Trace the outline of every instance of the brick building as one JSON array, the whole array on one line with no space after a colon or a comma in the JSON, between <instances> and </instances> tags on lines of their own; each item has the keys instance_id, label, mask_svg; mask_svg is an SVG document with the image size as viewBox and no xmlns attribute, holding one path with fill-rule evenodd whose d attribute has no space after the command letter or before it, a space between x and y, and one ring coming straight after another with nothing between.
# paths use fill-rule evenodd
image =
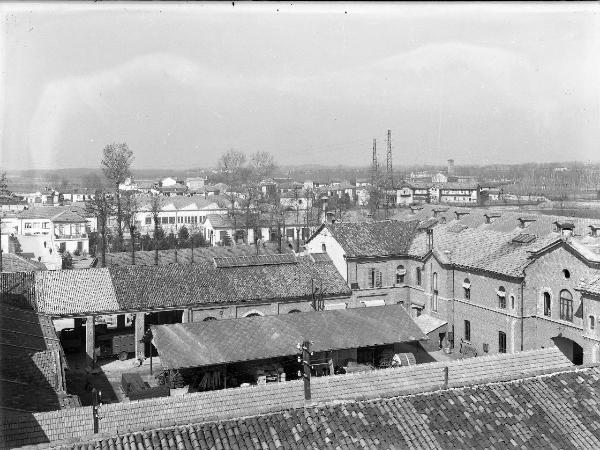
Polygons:
<instances>
[{"instance_id":1,"label":"brick building","mask_svg":"<svg viewBox=\"0 0 600 450\"><path fill-rule=\"evenodd\" d=\"M209 263L203 261L191 264L171 264L164 266L112 266L108 268L36 272L19 278L12 274L2 274L2 295L19 291L27 302L37 311L55 319L74 318L75 328L85 334L85 351L89 358L88 363L92 365L96 344L96 317L107 315L117 315L117 332L126 329L125 314L135 314L135 320L131 330L135 338L135 352L138 357L144 357L145 349L140 341L150 324L189 322L217 319L283 314L293 311L307 311L324 309L325 305L342 301L350 297L351 292L326 255L298 256L291 254L235 257L216 257Z\"/></svg>"},{"instance_id":2,"label":"brick building","mask_svg":"<svg viewBox=\"0 0 600 450\"><path fill-rule=\"evenodd\" d=\"M449 208L443 210L427 207L417 213L409 214L405 225L392 221L367 224L336 224L323 226L311 239L307 247L310 252L326 252L349 285L355 289L353 298L369 293L373 299L402 303L413 312L414 317L426 314L420 321L440 324L446 321L448 329L426 330L433 343L439 335L439 344L467 354L503 353L557 345L576 363L600 361L598 345L589 327L590 319L584 316L585 306L577 287L598 275L600 267L600 240L594 233L595 225L583 219L558 220L550 216L525 216L520 213L495 213ZM364 260L355 262L355 242L369 243L371 253L362 255ZM389 247L404 242L404 250L390 258ZM400 229L413 231L399 237ZM415 219L420 219L419 225L414 227Z\"/></svg>"}]
</instances>

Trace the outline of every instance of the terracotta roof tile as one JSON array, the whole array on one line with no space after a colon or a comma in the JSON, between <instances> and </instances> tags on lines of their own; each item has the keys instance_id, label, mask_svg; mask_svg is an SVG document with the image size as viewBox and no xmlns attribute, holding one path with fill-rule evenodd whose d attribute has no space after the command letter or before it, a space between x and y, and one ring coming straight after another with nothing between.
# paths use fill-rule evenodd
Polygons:
<instances>
[{"instance_id":1,"label":"terracotta roof tile","mask_svg":"<svg viewBox=\"0 0 600 450\"><path fill-rule=\"evenodd\" d=\"M327 224L326 226L336 240L343 248L347 257L398 255L407 255L411 244L417 232L418 222L414 221L403 222L394 220L385 221L356 223L341 223Z\"/></svg>"},{"instance_id":2,"label":"terracotta roof tile","mask_svg":"<svg viewBox=\"0 0 600 450\"><path fill-rule=\"evenodd\" d=\"M191 442L202 448L402 448L501 448L514 447L537 448L597 448L600 444L600 413L594 400L600 393L600 368L583 369L507 382L503 382L392 398L311 406L286 410L274 413L216 422L194 423L182 426L116 435L110 438L96 438L86 443L68 445L59 448L83 448L86 444L103 449L111 438L116 446L136 442L142 443L151 440L155 449L174 448L178 443Z\"/></svg>"},{"instance_id":3,"label":"terracotta roof tile","mask_svg":"<svg viewBox=\"0 0 600 450\"><path fill-rule=\"evenodd\" d=\"M322 283L324 296L349 296L351 291L328 257L301 256L292 264L260 265L248 265L226 268L216 268L214 263L174 264L162 266L113 266L109 268L35 272L33 276L35 289L29 295L38 311L49 314L66 315L81 315L94 312L110 312L179 306L260 301L278 299L289 299L310 298L312 294L312 282ZM289 258L288 255L264 258ZM3 280L11 274L2 274Z\"/></svg>"}]
</instances>

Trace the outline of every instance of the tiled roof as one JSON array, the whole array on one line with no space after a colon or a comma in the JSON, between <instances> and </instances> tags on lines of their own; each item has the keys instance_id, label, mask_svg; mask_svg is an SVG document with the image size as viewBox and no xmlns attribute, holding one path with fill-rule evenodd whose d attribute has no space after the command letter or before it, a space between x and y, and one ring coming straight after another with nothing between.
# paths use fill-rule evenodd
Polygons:
<instances>
[{"instance_id":1,"label":"tiled roof","mask_svg":"<svg viewBox=\"0 0 600 450\"><path fill-rule=\"evenodd\" d=\"M52 221L58 223L83 223L88 222L86 218L76 212L68 210L58 214L52 218Z\"/></svg>"},{"instance_id":2,"label":"tiled roof","mask_svg":"<svg viewBox=\"0 0 600 450\"><path fill-rule=\"evenodd\" d=\"M600 275L589 280L583 281L580 283L577 289L583 292L591 294L596 296L600 296Z\"/></svg>"},{"instance_id":3,"label":"tiled roof","mask_svg":"<svg viewBox=\"0 0 600 450\"><path fill-rule=\"evenodd\" d=\"M64 270L35 273L35 303L39 311L49 314L78 315L94 312L111 312L155 308L210 304L225 304L243 302L308 298L312 295L312 281L323 283L323 292L325 296L350 295L351 291L329 258L325 259L305 256L297 258L298 263L263 266L232 267L225 269L216 268L214 263L174 264L163 266L114 266L98 269Z\"/></svg>"},{"instance_id":4,"label":"tiled roof","mask_svg":"<svg viewBox=\"0 0 600 450\"><path fill-rule=\"evenodd\" d=\"M285 254L259 255L228 257L215 257L214 261L217 268L229 268L233 267L256 266L287 264L296 264L297 260L295 254L291 253Z\"/></svg>"},{"instance_id":5,"label":"tiled roof","mask_svg":"<svg viewBox=\"0 0 600 450\"><path fill-rule=\"evenodd\" d=\"M193 253L193 263L204 262L211 263L216 258L246 256L253 256L257 254L256 245L237 244L230 246L220 246L202 247L194 248ZM184 264L188 264L192 262L192 252L190 248L177 249L177 258L175 258L175 249L159 250L159 265L164 265L177 263ZM107 266L118 265L132 265L131 252L120 252L106 254ZM155 265L155 251L136 251L135 255L136 265ZM279 253L277 244L267 242L259 245L259 255L271 255ZM292 250L286 246L282 246L283 253L292 253Z\"/></svg>"},{"instance_id":6,"label":"tiled roof","mask_svg":"<svg viewBox=\"0 0 600 450\"><path fill-rule=\"evenodd\" d=\"M2 272L20 272L35 271L46 270L46 266L40 262L27 259L15 254L11 253L2 253Z\"/></svg>"},{"instance_id":7,"label":"tiled roof","mask_svg":"<svg viewBox=\"0 0 600 450\"><path fill-rule=\"evenodd\" d=\"M179 196L175 197L169 197L161 198L164 211L166 206L173 205L173 208L177 210L185 209L192 210L198 210L206 208L217 203L218 197L203 198L204 196ZM139 205L141 211L149 211L152 197L148 196L140 196L135 198Z\"/></svg>"},{"instance_id":8,"label":"tiled roof","mask_svg":"<svg viewBox=\"0 0 600 450\"><path fill-rule=\"evenodd\" d=\"M31 310L3 305L0 318L0 408L12 410L31 411L47 411L61 408L62 386L57 383L61 362L59 361L61 348L52 322L50 317L36 313Z\"/></svg>"},{"instance_id":9,"label":"tiled roof","mask_svg":"<svg viewBox=\"0 0 600 450\"><path fill-rule=\"evenodd\" d=\"M305 339L311 339L311 351L318 352L389 344L427 339L402 306L398 305L318 312L314 311L302 313L270 316L168 325L152 326L154 344L159 352L162 366L166 369L207 366L211 365L294 355L298 353L297 344Z\"/></svg>"},{"instance_id":10,"label":"tiled roof","mask_svg":"<svg viewBox=\"0 0 600 450\"><path fill-rule=\"evenodd\" d=\"M120 310L110 274L107 268L92 269L70 270L61 270L41 272L35 276L35 303L39 311L48 314L76 314L81 312L98 311L116 311Z\"/></svg>"},{"instance_id":11,"label":"tiled roof","mask_svg":"<svg viewBox=\"0 0 600 450\"><path fill-rule=\"evenodd\" d=\"M387 221L354 223L337 223L325 225L332 235L345 251L347 257L401 255L407 254L412 241L417 231L418 221L410 221L404 222L392 220Z\"/></svg>"},{"instance_id":12,"label":"tiled roof","mask_svg":"<svg viewBox=\"0 0 600 450\"><path fill-rule=\"evenodd\" d=\"M210 224L214 228L224 228L229 229L234 227L233 221L229 217L225 215L215 214L207 214L206 219ZM241 220L237 223L241 225Z\"/></svg>"},{"instance_id":13,"label":"tiled roof","mask_svg":"<svg viewBox=\"0 0 600 450\"><path fill-rule=\"evenodd\" d=\"M600 444L600 416L595 399L600 395L600 368L589 368L577 371L570 371L509 382L503 382L392 398L310 406L236 419L167 427L94 439L85 443L71 444L65 448L85 449L108 448L152 448L156 449L185 448L309 448L313 449L334 448L354 449L359 448L420 448L437 449L460 448L598 448Z\"/></svg>"},{"instance_id":14,"label":"tiled roof","mask_svg":"<svg viewBox=\"0 0 600 450\"><path fill-rule=\"evenodd\" d=\"M85 210L81 207L72 205L70 206L47 206L33 207L22 211L17 214L17 217L21 219L52 219L57 216L68 211L73 212L79 216L80 220L81 216L86 217Z\"/></svg>"}]
</instances>

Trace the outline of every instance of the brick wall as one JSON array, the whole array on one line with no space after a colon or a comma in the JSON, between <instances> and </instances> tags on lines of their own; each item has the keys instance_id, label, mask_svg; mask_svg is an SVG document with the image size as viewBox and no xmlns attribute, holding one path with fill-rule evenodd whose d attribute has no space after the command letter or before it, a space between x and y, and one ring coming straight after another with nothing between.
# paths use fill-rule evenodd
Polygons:
<instances>
[{"instance_id":1,"label":"brick wall","mask_svg":"<svg viewBox=\"0 0 600 450\"><path fill-rule=\"evenodd\" d=\"M519 353L512 355L497 355L443 363L433 363L361 373L314 378L310 381L313 402L385 397L436 390L445 387L445 367L448 367L448 387L476 384L488 381L520 378L533 374L568 368L572 365L556 347L543 350ZM246 388L239 388L115 404L103 405L100 409L100 433L113 434L145 429L236 417L252 416L263 413L304 406L303 382L298 380ZM93 434L92 407L81 407L46 413L6 416L1 423L0 435L4 436L6 447L84 437Z\"/></svg>"},{"instance_id":2,"label":"brick wall","mask_svg":"<svg viewBox=\"0 0 600 450\"><path fill-rule=\"evenodd\" d=\"M551 339L560 336L572 340L583 347L584 353L584 362L594 362L598 360L598 349L597 342L600 335L597 330L592 332L589 328L589 315L600 316L600 308L595 300L584 301L580 292L575 289L582 279L588 279L597 273L564 247L559 247L542 255L526 268L526 285L524 289L525 309L525 315L537 317L529 328L533 331L528 337L528 347L532 348L552 345L558 343ZM573 301L573 322L560 319L560 292L566 290L571 294ZM544 316L544 292L550 293L551 305L551 316ZM565 351L570 352L572 348L563 341ZM570 276L565 276L564 270L568 270Z\"/></svg>"}]
</instances>

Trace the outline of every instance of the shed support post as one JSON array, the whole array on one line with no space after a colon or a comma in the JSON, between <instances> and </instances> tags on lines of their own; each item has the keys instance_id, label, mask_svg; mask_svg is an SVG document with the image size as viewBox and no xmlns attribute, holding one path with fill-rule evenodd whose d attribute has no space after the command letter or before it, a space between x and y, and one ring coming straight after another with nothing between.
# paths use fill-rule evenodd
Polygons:
<instances>
[{"instance_id":1,"label":"shed support post","mask_svg":"<svg viewBox=\"0 0 600 450\"><path fill-rule=\"evenodd\" d=\"M90 369L94 369L95 357L95 316L88 316L86 319L86 338L85 342L86 354L86 367Z\"/></svg>"},{"instance_id":2,"label":"shed support post","mask_svg":"<svg viewBox=\"0 0 600 450\"><path fill-rule=\"evenodd\" d=\"M135 342L135 351L136 359L141 360L145 359L145 343L142 341L144 337L145 331L145 313L141 312L137 312L135 316L135 334L134 338Z\"/></svg>"}]
</instances>

